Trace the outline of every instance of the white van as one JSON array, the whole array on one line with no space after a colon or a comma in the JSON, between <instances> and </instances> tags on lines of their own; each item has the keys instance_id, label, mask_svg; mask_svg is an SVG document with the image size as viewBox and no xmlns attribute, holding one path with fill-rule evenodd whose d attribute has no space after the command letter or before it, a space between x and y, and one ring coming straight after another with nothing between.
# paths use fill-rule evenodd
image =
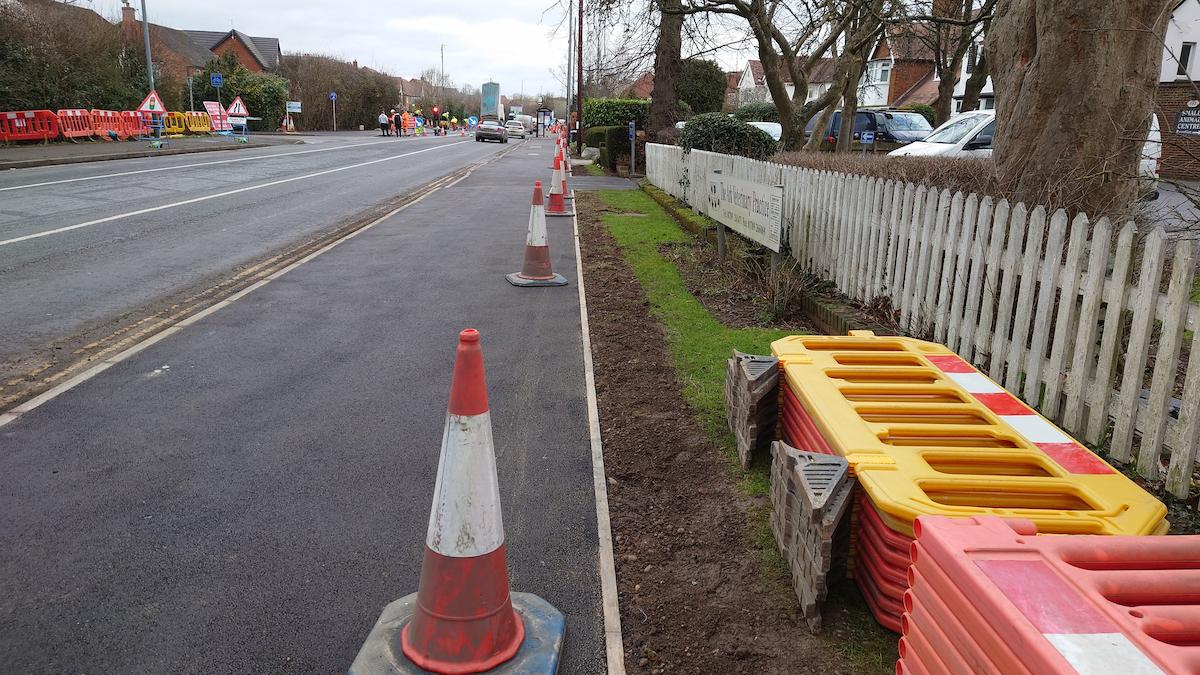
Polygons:
<instances>
[{"instance_id":1,"label":"white van","mask_svg":"<svg viewBox=\"0 0 1200 675\"><path fill-rule=\"evenodd\" d=\"M937 128L923 141L914 142L890 152L888 156L925 156L990 158L992 154L992 144L996 127L995 110L967 112L954 117ZM1156 195L1162 151L1161 133L1156 114L1151 114L1150 125L1139 166L1139 177L1143 183L1142 190L1143 195Z\"/></svg>"}]
</instances>

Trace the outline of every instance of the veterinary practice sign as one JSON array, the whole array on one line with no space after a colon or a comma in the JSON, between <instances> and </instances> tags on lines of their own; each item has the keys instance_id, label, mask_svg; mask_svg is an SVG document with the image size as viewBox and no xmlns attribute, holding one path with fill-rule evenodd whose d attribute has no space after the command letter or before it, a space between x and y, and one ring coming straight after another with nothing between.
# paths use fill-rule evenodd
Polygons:
<instances>
[{"instance_id":1,"label":"veterinary practice sign","mask_svg":"<svg viewBox=\"0 0 1200 675\"><path fill-rule=\"evenodd\" d=\"M719 171L713 171L710 178L707 215L748 239L761 244L778 253L781 247L783 185L771 186L725 176Z\"/></svg>"}]
</instances>

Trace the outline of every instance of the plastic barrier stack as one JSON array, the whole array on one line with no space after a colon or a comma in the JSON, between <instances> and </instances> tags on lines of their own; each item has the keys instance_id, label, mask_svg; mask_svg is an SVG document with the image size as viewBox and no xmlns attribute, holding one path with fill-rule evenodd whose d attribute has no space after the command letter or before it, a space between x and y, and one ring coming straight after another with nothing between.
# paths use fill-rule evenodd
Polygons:
<instances>
[{"instance_id":1,"label":"plastic barrier stack","mask_svg":"<svg viewBox=\"0 0 1200 675\"><path fill-rule=\"evenodd\" d=\"M187 129L187 118L185 114L180 112L167 112L164 118L164 134L181 135L186 133Z\"/></svg>"},{"instance_id":2,"label":"plastic barrier stack","mask_svg":"<svg viewBox=\"0 0 1200 675\"><path fill-rule=\"evenodd\" d=\"M151 119L149 113L142 113L138 111L122 111L120 114L130 139L135 138L146 137L152 135Z\"/></svg>"},{"instance_id":3,"label":"plastic barrier stack","mask_svg":"<svg viewBox=\"0 0 1200 675\"><path fill-rule=\"evenodd\" d=\"M1032 522L989 517L959 519L922 516L916 523L916 539L911 548L910 589L906 592L897 673L935 675L965 673L1043 674L1106 673L1138 674L1163 673L1183 675L1200 671L1200 536L1107 537L1103 536L1039 537Z\"/></svg>"},{"instance_id":4,"label":"plastic barrier stack","mask_svg":"<svg viewBox=\"0 0 1200 675\"><path fill-rule=\"evenodd\" d=\"M128 128L123 117L116 111L93 109L90 113L92 125L97 136L105 140L123 140L129 137Z\"/></svg>"},{"instance_id":5,"label":"plastic barrier stack","mask_svg":"<svg viewBox=\"0 0 1200 675\"><path fill-rule=\"evenodd\" d=\"M196 134L206 134L212 132L212 127L210 118L207 112L202 112L188 111L190 112L184 113L187 131Z\"/></svg>"},{"instance_id":6,"label":"plastic barrier stack","mask_svg":"<svg viewBox=\"0 0 1200 675\"><path fill-rule=\"evenodd\" d=\"M59 109L57 113L59 130L63 138L71 139L78 138L89 138L95 135L90 111L85 109Z\"/></svg>"},{"instance_id":7,"label":"plastic barrier stack","mask_svg":"<svg viewBox=\"0 0 1200 675\"><path fill-rule=\"evenodd\" d=\"M780 422L782 440L800 450L845 456L862 490L854 510L853 575L879 623L900 633L913 523L918 516L997 516L1031 520L1042 533L1070 534L1139 535L1164 534L1168 527L1164 505L942 345L907 338L876 336L865 330L846 336L790 336L771 344L782 370Z\"/></svg>"},{"instance_id":8,"label":"plastic barrier stack","mask_svg":"<svg viewBox=\"0 0 1200 675\"><path fill-rule=\"evenodd\" d=\"M9 111L0 113L0 142L41 141L45 142L57 138L59 134L58 119L54 112L48 110Z\"/></svg>"}]
</instances>

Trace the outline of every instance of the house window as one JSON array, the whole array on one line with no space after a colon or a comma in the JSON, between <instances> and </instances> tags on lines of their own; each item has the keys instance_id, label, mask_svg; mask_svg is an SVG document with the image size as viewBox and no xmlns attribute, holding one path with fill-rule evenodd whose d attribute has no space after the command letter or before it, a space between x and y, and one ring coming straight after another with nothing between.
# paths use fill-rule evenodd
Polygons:
<instances>
[{"instance_id":1,"label":"house window","mask_svg":"<svg viewBox=\"0 0 1200 675\"><path fill-rule=\"evenodd\" d=\"M1196 43L1187 42L1183 43L1179 53L1177 75L1181 77L1188 77L1190 70L1190 63L1193 57L1195 51Z\"/></svg>"},{"instance_id":2,"label":"house window","mask_svg":"<svg viewBox=\"0 0 1200 675\"><path fill-rule=\"evenodd\" d=\"M872 61L868 63L867 76L867 82L870 84L885 84L889 82L891 64L889 60L882 60L878 61Z\"/></svg>"},{"instance_id":3,"label":"house window","mask_svg":"<svg viewBox=\"0 0 1200 675\"><path fill-rule=\"evenodd\" d=\"M973 72L978 60L979 51L979 47L978 43L973 43L970 47L967 56L965 73L970 74Z\"/></svg>"}]
</instances>

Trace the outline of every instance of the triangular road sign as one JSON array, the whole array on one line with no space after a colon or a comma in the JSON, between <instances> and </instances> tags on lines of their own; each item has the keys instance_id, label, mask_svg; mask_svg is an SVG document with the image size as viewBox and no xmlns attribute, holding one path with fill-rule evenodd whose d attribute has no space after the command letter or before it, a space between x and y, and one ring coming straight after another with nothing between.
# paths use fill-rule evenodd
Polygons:
<instances>
[{"instance_id":1,"label":"triangular road sign","mask_svg":"<svg viewBox=\"0 0 1200 675\"><path fill-rule=\"evenodd\" d=\"M248 109L242 100L239 95L230 104L226 111L229 116L248 116L249 114Z\"/></svg>"},{"instance_id":2,"label":"triangular road sign","mask_svg":"<svg viewBox=\"0 0 1200 675\"><path fill-rule=\"evenodd\" d=\"M137 109L138 112L158 114L165 114L166 108L156 90L152 90Z\"/></svg>"}]
</instances>

